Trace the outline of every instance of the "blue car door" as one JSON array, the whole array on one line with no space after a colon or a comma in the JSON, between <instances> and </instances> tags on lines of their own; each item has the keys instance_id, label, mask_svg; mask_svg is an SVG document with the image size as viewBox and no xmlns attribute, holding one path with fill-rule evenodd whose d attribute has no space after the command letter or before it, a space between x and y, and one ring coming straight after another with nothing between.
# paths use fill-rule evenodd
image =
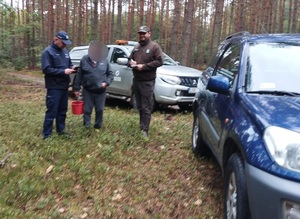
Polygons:
<instances>
[{"instance_id":1,"label":"blue car door","mask_svg":"<svg viewBox=\"0 0 300 219\"><path fill-rule=\"evenodd\" d=\"M206 111L209 122L207 126L209 130L206 134L206 140L211 146L213 153L220 154L219 145L220 139L224 126L228 121L228 109L232 102L232 94L227 95L215 93L213 92L207 91L207 95L208 97L205 111ZM228 78L232 88L233 86L235 77L238 72L239 68L240 54L240 46L236 44L232 44L227 47L217 63L214 69L213 75L221 75Z\"/></svg>"}]
</instances>

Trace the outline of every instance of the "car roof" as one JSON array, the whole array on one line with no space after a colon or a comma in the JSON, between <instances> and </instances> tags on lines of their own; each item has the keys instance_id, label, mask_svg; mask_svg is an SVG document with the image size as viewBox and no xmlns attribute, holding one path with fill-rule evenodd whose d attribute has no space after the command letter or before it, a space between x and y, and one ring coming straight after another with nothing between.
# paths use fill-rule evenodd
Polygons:
<instances>
[{"instance_id":1,"label":"car roof","mask_svg":"<svg viewBox=\"0 0 300 219\"><path fill-rule=\"evenodd\" d=\"M124 48L124 46L127 50L131 51L134 46L138 44L138 42L136 41L120 40L116 40L115 44L107 45L107 47L117 47L121 48L120 47ZM72 50L87 49L90 47L87 45L83 45L81 46L77 46L72 48Z\"/></svg>"},{"instance_id":2,"label":"car roof","mask_svg":"<svg viewBox=\"0 0 300 219\"><path fill-rule=\"evenodd\" d=\"M262 34L250 34L250 33L246 31L241 31L243 32L240 32L227 36L224 42L232 41L236 41L236 40L240 41L253 42L276 42L295 41L300 41L300 34L294 33L282 33Z\"/></svg>"},{"instance_id":3,"label":"car roof","mask_svg":"<svg viewBox=\"0 0 300 219\"><path fill-rule=\"evenodd\" d=\"M131 51L134 46L132 45L120 45L110 44L112 45L107 45L107 47L114 47L121 48L125 48L130 51ZM74 50L84 50L89 48L89 46L87 45L83 45L85 46L76 46L71 49L71 51Z\"/></svg>"}]
</instances>

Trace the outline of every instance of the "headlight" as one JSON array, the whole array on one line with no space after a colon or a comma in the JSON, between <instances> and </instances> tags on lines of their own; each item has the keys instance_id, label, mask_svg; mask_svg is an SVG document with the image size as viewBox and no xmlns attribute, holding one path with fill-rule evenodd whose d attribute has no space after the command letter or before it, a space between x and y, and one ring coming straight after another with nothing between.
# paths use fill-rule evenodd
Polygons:
<instances>
[{"instance_id":1,"label":"headlight","mask_svg":"<svg viewBox=\"0 0 300 219\"><path fill-rule=\"evenodd\" d=\"M284 201L283 204L283 210L284 218L291 219L293 219L300 218L300 206L299 204L287 201Z\"/></svg>"},{"instance_id":2,"label":"headlight","mask_svg":"<svg viewBox=\"0 0 300 219\"><path fill-rule=\"evenodd\" d=\"M288 169L298 172L300 172L300 135L299 133L282 128L273 126L269 126L266 130L264 134L264 140L266 144L267 148L271 155L274 159L277 164Z\"/></svg>"},{"instance_id":3,"label":"headlight","mask_svg":"<svg viewBox=\"0 0 300 219\"><path fill-rule=\"evenodd\" d=\"M165 75L160 75L159 77L165 82L171 84L178 84L178 86L181 82L180 78L175 76Z\"/></svg>"}]
</instances>

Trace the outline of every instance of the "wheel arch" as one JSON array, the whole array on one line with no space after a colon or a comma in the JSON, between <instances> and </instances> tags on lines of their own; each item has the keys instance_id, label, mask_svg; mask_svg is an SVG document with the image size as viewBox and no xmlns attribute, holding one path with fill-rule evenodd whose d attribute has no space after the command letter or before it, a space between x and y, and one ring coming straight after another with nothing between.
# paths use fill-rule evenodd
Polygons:
<instances>
[{"instance_id":1,"label":"wheel arch","mask_svg":"<svg viewBox=\"0 0 300 219\"><path fill-rule=\"evenodd\" d=\"M246 158L244 153L242 147L240 147L238 142L234 139L232 137L228 137L224 143L223 149L222 162L222 167L223 175L228 163L228 162L232 154L237 153L240 157L241 155L242 160L244 161Z\"/></svg>"}]
</instances>

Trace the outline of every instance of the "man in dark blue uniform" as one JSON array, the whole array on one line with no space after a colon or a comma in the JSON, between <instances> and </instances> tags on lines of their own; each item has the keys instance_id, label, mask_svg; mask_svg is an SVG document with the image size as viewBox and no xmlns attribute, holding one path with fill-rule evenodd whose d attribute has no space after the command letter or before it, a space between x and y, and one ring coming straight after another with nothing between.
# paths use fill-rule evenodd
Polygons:
<instances>
[{"instance_id":1,"label":"man in dark blue uniform","mask_svg":"<svg viewBox=\"0 0 300 219\"><path fill-rule=\"evenodd\" d=\"M65 47L71 43L71 42L67 33L63 31L61 31L56 34L52 43L43 51L42 56L42 70L44 74L45 82L45 86L47 90L46 99L46 104L47 110L46 110L42 134L44 139L46 139L52 135L53 123L56 119L56 130L59 135L64 135L69 137L69 135L66 131L65 126L66 115L68 108L68 91L70 79L69 75L75 72L75 66L72 66L68 51Z\"/></svg>"}]
</instances>

